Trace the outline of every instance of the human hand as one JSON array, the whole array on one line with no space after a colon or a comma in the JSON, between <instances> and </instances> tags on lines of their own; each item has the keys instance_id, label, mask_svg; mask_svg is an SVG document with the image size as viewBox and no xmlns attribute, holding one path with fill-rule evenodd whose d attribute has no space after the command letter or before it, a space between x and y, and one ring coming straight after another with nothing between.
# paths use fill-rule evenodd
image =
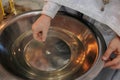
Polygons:
<instances>
[{"instance_id":1,"label":"human hand","mask_svg":"<svg viewBox=\"0 0 120 80\"><path fill-rule=\"evenodd\" d=\"M39 17L41 18L38 18L36 22L32 25L33 36L35 40L41 41L45 41L47 36L48 29L49 29L52 18L46 15L43 14Z\"/></svg>"},{"instance_id":2,"label":"human hand","mask_svg":"<svg viewBox=\"0 0 120 80\"><path fill-rule=\"evenodd\" d=\"M106 51L102 58L105 62L105 67L109 67L113 69L120 69L120 37L116 36L118 37L116 37L110 42ZM114 57L111 61L110 58L111 54L115 54L115 59Z\"/></svg>"}]
</instances>

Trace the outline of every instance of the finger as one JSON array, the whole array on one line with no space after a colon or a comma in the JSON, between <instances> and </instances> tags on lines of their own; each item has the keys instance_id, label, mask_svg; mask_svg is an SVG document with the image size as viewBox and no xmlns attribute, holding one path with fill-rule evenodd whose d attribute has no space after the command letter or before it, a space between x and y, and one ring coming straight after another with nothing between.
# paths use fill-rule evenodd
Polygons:
<instances>
[{"instance_id":1,"label":"finger","mask_svg":"<svg viewBox=\"0 0 120 80\"><path fill-rule=\"evenodd\" d=\"M116 55L118 56L118 61L116 65L113 65L109 67L112 69L120 69L120 52L118 51L116 51ZM119 48L119 50L120 50L120 49Z\"/></svg>"},{"instance_id":2,"label":"finger","mask_svg":"<svg viewBox=\"0 0 120 80\"><path fill-rule=\"evenodd\" d=\"M42 37L42 41L45 41L47 37L48 30L44 30L46 31L43 31Z\"/></svg>"},{"instance_id":3,"label":"finger","mask_svg":"<svg viewBox=\"0 0 120 80\"><path fill-rule=\"evenodd\" d=\"M120 61L119 64L111 66L109 67L112 69L120 69Z\"/></svg>"},{"instance_id":4,"label":"finger","mask_svg":"<svg viewBox=\"0 0 120 80\"><path fill-rule=\"evenodd\" d=\"M105 67L109 67L118 65L119 63L120 65L120 55L118 56L111 61L109 61L105 63Z\"/></svg>"},{"instance_id":5,"label":"finger","mask_svg":"<svg viewBox=\"0 0 120 80\"><path fill-rule=\"evenodd\" d=\"M107 49L102 58L104 61L108 60L110 56L116 49L115 46L113 49L112 45L113 44L109 45Z\"/></svg>"},{"instance_id":6,"label":"finger","mask_svg":"<svg viewBox=\"0 0 120 80\"><path fill-rule=\"evenodd\" d=\"M41 36L39 33L33 33L33 35L34 39L38 41L42 41Z\"/></svg>"}]
</instances>

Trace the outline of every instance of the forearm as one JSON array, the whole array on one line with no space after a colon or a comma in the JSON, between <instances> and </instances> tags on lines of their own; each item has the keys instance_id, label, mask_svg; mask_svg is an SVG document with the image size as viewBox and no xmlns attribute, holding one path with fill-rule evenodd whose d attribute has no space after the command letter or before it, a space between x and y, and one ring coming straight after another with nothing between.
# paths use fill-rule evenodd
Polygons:
<instances>
[{"instance_id":1,"label":"forearm","mask_svg":"<svg viewBox=\"0 0 120 80\"><path fill-rule=\"evenodd\" d=\"M59 9L60 9L61 5L58 4L50 1L46 1L42 11L42 14L46 15L52 18L54 18Z\"/></svg>"}]
</instances>

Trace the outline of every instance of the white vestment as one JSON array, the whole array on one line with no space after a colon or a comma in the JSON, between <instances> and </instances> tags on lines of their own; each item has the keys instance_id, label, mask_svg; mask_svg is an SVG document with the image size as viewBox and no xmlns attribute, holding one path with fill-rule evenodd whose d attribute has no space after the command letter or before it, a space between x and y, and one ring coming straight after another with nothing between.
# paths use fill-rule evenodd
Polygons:
<instances>
[{"instance_id":1,"label":"white vestment","mask_svg":"<svg viewBox=\"0 0 120 80\"><path fill-rule=\"evenodd\" d=\"M52 17L53 19L55 15L61 6L65 6L80 12L100 22L107 25L120 36L120 0L110 0L109 5L108 3L105 7L105 10L103 11L101 11L101 9L103 5L103 4L102 0L44 0L47 2L43 9L43 12L41 13L47 14L47 15Z\"/></svg>"}]
</instances>

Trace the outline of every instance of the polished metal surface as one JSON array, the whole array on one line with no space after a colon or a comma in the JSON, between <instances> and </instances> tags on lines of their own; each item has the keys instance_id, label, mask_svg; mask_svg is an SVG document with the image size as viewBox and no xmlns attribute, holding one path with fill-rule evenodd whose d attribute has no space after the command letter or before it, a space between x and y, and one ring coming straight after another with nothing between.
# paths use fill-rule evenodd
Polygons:
<instances>
[{"instance_id":1,"label":"polished metal surface","mask_svg":"<svg viewBox=\"0 0 120 80\"><path fill-rule=\"evenodd\" d=\"M29 12L19 15L12 19L2 24L0 28L0 55L2 60L2 64L13 73L26 78L38 80L70 80L77 79L82 80L86 77L90 75L91 73L95 73L98 67L98 72L100 71L102 66L98 65L100 62L102 65L101 56L103 52L104 54L105 48L105 43L101 35L97 29L92 25L83 20L75 18L75 16L73 15L61 12L53 19L50 30L49 31L47 39L45 42L39 42L33 39L32 34L31 27L34 21L39 17L41 12L39 11L31 11L33 12Z\"/></svg>"}]
</instances>

